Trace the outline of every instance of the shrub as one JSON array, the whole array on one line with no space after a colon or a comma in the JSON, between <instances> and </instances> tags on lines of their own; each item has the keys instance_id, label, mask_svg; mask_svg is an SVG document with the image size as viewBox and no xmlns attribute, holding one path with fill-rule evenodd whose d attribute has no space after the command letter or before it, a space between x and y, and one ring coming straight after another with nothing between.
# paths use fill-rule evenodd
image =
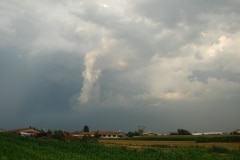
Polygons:
<instances>
[{"instance_id":1,"label":"shrub","mask_svg":"<svg viewBox=\"0 0 240 160\"><path fill-rule=\"evenodd\" d=\"M63 131L59 130L55 130L53 136L53 138L60 139L64 139L64 136Z\"/></svg>"},{"instance_id":2,"label":"shrub","mask_svg":"<svg viewBox=\"0 0 240 160\"><path fill-rule=\"evenodd\" d=\"M182 129L178 129L177 132L178 130L178 135L191 135L191 134L188 130Z\"/></svg>"}]
</instances>

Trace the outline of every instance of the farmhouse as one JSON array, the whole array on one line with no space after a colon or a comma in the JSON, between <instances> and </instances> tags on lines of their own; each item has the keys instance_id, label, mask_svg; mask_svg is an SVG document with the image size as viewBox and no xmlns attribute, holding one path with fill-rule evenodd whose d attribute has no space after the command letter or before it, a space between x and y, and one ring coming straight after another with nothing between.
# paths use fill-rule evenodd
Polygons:
<instances>
[{"instance_id":1,"label":"farmhouse","mask_svg":"<svg viewBox=\"0 0 240 160\"><path fill-rule=\"evenodd\" d=\"M18 129L10 130L9 133L18 134L20 134L22 136L35 136L40 133L40 132L34 129L30 128L22 128Z\"/></svg>"},{"instance_id":2,"label":"farmhouse","mask_svg":"<svg viewBox=\"0 0 240 160\"><path fill-rule=\"evenodd\" d=\"M235 132L238 134L240 134L240 129L237 129Z\"/></svg>"},{"instance_id":3,"label":"farmhouse","mask_svg":"<svg viewBox=\"0 0 240 160\"><path fill-rule=\"evenodd\" d=\"M195 132L193 132L192 135L194 135L198 136L199 135L203 135L203 133Z\"/></svg>"},{"instance_id":4,"label":"farmhouse","mask_svg":"<svg viewBox=\"0 0 240 160\"><path fill-rule=\"evenodd\" d=\"M204 132L203 135L222 135L224 133L222 132Z\"/></svg>"},{"instance_id":5,"label":"farmhouse","mask_svg":"<svg viewBox=\"0 0 240 160\"><path fill-rule=\"evenodd\" d=\"M121 138L125 137L125 134L123 132L119 132L107 131L98 131L97 134L102 138Z\"/></svg>"},{"instance_id":6,"label":"farmhouse","mask_svg":"<svg viewBox=\"0 0 240 160\"><path fill-rule=\"evenodd\" d=\"M80 132L78 131L71 133L71 136L76 137L90 136L92 137L96 136L102 138L121 138L125 137L125 134L122 132L105 131L102 131L96 130L98 131L84 132Z\"/></svg>"},{"instance_id":7,"label":"farmhouse","mask_svg":"<svg viewBox=\"0 0 240 160\"><path fill-rule=\"evenodd\" d=\"M236 130L231 133L233 134L240 134L240 129L236 129Z\"/></svg>"},{"instance_id":8,"label":"farmhouse","mask_svg":"<svg viewBox=\"0 0 240 160\"><path fill-rule=\"evenodd\" d=\"M76 131L69 134L73 137L78 137L89 136L93 137L95 134L95 132L86 132L80 131Z\"/></svg>"},{"instance_id":9,"label":"farmhouse","mask_svg":"<svg viewBox=\"0 0 240 160\"><path fill-rule=\"evenodd\" d=\"M145 136L153 136L157 134L155 134L151 131L145 131L147 132L143 132L142 135Z\"/></svg>"}]
</instances>

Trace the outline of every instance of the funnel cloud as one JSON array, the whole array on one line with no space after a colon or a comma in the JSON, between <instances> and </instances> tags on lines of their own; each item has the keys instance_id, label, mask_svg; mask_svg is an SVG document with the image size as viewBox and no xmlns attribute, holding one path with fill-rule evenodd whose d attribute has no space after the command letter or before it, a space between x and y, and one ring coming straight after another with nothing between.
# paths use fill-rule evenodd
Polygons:
<instances>
[{"instance_id":1,"label":"funnel cloud","mask_svg":"<svg viewBox=\"0 0 240 160\"><path fill-rule=\"evenodd\" d=\"M165 1L161 0L124 0L119 2L110 0L50 1L36 1L28 0L21 2L14 0L0 2L0 76L0 128L7 129L32 126L39 128L45 128L69 130L81 130L84 125L88 125L91 130L98 129L130 131L137 130L137 126L144 125L146 129L155 132L168 132L175 131L179 128L183 128L193 132L202 132L219 131L228 132L239 128L240 78L240 53L239 2L235 0L224 1L214 0L210 1L202 0Z\"/></svg>"}]
</instances>

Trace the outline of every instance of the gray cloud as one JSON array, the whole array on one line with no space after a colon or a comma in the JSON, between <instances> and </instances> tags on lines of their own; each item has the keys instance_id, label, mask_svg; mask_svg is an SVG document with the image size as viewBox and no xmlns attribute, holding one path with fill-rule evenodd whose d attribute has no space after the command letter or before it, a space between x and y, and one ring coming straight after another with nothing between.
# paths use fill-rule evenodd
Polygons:
<instances>
[{"instance_id":1,"label":"gray cloud","mask_svg":"<svg viewBox=\"0 0 240 160\"><path fill-rule=\"evenodd\" d=\"M9 128L27 125L75 130L81 129L83 125L88 124L93 129L134 130L139 125L145 125L147 129L159 132L172 131L180 127L189 129L193 131L216 130L229 131L239 127L237 122L239 110L240 77L239 62L240 58L238 53L240 38L238 1L180 1L160 1L156 0L142 1L133 0L117 2L100 0L94 1L84 0L76 2L70 1L28 1L20 2L12 0L5 2L0 2L0 14L2 18L0 24L0 88L0 128Z\"/></svg>"}]
</instances>

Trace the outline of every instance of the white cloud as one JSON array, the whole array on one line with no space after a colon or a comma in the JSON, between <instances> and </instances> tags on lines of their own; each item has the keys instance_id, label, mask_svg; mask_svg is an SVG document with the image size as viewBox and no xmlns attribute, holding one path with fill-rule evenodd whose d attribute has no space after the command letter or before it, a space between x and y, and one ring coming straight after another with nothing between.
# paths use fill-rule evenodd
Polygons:
<instances>
[{"instance_id":1,"label":"white cloud","mask_svg":"<svg viewBox=\"0 0 240 160\"><path fill-rule=\"evenodd\" d=\"M83 85L79 99L81 102L82 103L87 103L91 97L91 92L100 75L101 75L101 68L99 68L96 64L99 58L103 57L101 56L106 56L107 54L111 54L110 52L113 45L114 45L115 41L114 39L104 38L103 37L100 47L92 51L91 51L85 55L84 63L85 67L85 70L84 70L82 75L84 79L83 84Z\"/></svg>"},{"instance_id":2,"label":"white cloud","mask_svg":"<svg viewBox=\"0 0 240 160\"><path fill-rule=\"evenodd\" d=\"M240 48L239 9L239 2L234 0L226 1L196 1L186 0L180 1L146 0L114 1L110 0L54 1L29 1L19 2L15 0L0 2L0 14L1 18L0 27L0 45L1 53L13 53L18 52L17 56L22 57L30 67L35 66L30 73L39 78L32 78L38 83L43 76L49 84L69 84L78 81L78 85L68 87L73 88L68 101L73 97L74 101L78 101L78 108L89 106L93 108L97 106L104 107L125 106L134 110L140 106L152 106L162 108L164 104L163 102L182 105L190 101L201 107L200 101L206 100L209 106L211 102L221 100L227 97L232 98L233 107L238 101L237 96L240 91L239 85L240 81L240 56L239 52ZM60 60L65 69L57 71L55 57L62 56L70 58L66 61ZM2 62L0 72L5 73L6 64ZM45 65L56 69L51 72L45 69ZM75 77L70 74L71 70L75 73L80 72Z\"/></svg>"}]
</instances>

